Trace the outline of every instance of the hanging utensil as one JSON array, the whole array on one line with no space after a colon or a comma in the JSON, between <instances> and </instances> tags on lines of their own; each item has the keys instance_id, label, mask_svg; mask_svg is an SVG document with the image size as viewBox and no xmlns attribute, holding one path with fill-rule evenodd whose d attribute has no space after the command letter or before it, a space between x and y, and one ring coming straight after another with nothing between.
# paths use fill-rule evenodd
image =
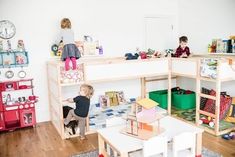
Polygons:
<instances>
[{"instance_id":1,"label":"hanging utensil","mask_svg":"<svg viewBox=\"0 0 235 157\"><path fill-rule=\"evenodd\" d=\"M18 73L18 77L21 78L25 78L26 77L26 73L23 69L23 66L21 66L21 69Z\"/></svg>"},{"instance_id":2,"label":"hanging utensil","mask_svg":"<svg viewBox=\"0 0 235 157\"><path fill-rule=\"evenodd\" d=\"M14 75L14 73L10 68L9 66L9 70L5 72L5 77L8 79L12 78Z\"/></svg>"}]
</instances>

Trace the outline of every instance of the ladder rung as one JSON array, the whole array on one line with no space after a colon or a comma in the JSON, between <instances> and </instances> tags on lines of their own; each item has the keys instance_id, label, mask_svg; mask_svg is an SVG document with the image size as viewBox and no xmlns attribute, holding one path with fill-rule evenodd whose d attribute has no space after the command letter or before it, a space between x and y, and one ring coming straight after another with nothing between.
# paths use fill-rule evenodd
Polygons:
<instances>
[{"instance_id":1,"label":"ladder rung","mask_svg":"<svg viewBox=\"0 0 235 157\"><path fill-rule=\"evenodd\" d=\"M212 82L216 82L216 79L208 78L204 77L200 77L200 81L201 80Z\"/></svg>"},{"instance_id":2,"label":"ladder rung","mask_svg":"<svg viewBox=\"0 0 235 157\"><path fill-rule=\"evenodd\" d=\"M210 113L202 110L197 111L201 114L214 118L216 117L215 114Z\"/></svg>"},{"instance_id":3,"label":"ladder rung","mask_svg":"<svg viewBox=\"0 0 235 157\"><path fill-rule=\"evenodd\" d=\"M160 78L150 79L146 79L145 82L149 82L158 81L167 80L169 78L165 77L167 78ZM171 79L176 79L178 77L171 77Z\"/></svg>"},{"instance_id":4,"label":"ladder rung","mask_svg":"<svg viewBox=\"0 0 235 157\"><path fill-rule=\"evenodd\" d=\"M216 100L216 96L207 95L207 94L200 93L200 95L199 93L200 97L208 98L209 99Z\"/></svg>"}]
</instances>

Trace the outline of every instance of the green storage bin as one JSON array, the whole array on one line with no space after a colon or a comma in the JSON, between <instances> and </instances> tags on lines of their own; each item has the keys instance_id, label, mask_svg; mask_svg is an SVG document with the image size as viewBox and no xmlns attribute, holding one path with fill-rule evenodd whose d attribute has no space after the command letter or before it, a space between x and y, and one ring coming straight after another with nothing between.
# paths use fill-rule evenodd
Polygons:
<instances>
[{"instance_id":1,"label":"green storage bin","mask_svg":"<svg viewBox=\"0 0 235 157\"><path fill-rule=\"evenodd\" d=\"M158 90L160 91L155 91L149 92L149 98L159 103L159 106L162 108L167 109L168 103L168 93L167 95L168 91L166 90Z\"/></svg>"},{"instance_id":2,"label":"green storage bin","mask_svg":"<svg viewBox=\"0 0 235 157\"><path fill-rule=\"evenodd\" d=\"M190 94L178 94L178 92L174 92L173 94L172 92L172 102L173 106L177 108L177 109L181 109L183 110L195 108L196 104L196 96L195 92L194 92Z\"/></svg>"}]
</instances>

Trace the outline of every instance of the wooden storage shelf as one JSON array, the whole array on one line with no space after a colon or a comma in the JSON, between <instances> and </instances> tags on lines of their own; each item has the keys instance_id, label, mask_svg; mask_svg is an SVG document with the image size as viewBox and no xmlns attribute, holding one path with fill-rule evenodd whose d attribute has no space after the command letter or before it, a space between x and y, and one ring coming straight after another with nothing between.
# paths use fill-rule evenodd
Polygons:
<instances>
[{"instance_id":1,"label":"wooden storage shelf","mask_svg":"<svg viewBox=\"0 0 235 157\"><path fill-rule=\"evenodd\" d=\"M235 56L235 53L208 53L209 55L213 55L226 56Z\"/></svg>"},{"instance_id":2,"label":"wooden storage shelf","mask_svg":"<svg viewBox=\"0 0 235 157\"><path fill-rule=\"evenodd\" d=\"M200 93L199 96L202 97L214 100L216 100L216 96L207 95L207 94Z\"/></svg>"},{"instance_id":3,"label":"wooden storage shelf","mask_svg":"<svg viewBox=\"0 0 235 157\"><path fill-rule=\"evenodd\" d=\"M206 56L199 56L201 57L186 58L188 59L182 58L173 58L171 59L172 63L172 75L180 76L195 79L196 81L196 94L197 92L196 101L196 125L200 126L199 125L200 114L205 115L210 117L215 118L215 128L213 129L209 129L205 127L205 130L210 133L218 136L219 135L226 133L234 129L234 127L223 130L219 130L219 124L220 124L219 120L220 100L220 96L221 86L223 82L230 81L234 81L235 79L235 72L232 68L227 59L229 58L225 57L214 57L210 56L204 57ZM213 58L217 59L218 63L217 64L217 76L215 79L207 77L201 76L200 73L201 59L203 59L204 58ZM215 103L216 109L215 114L210 113L202 110L200 110L200 98L203 97L214 100L216 101L216 105ZM216 83L216 96L212 96L205 94L201 93L201 81L206 81ZM235 64L235 63L234 59L233 62L233 68ZM178 118L181 119L183 118Z\"/></svg>"},{"instance_id":4,"label":"wooden storage shelf","mask_svg":"<svg viewBox=\"0 0 235 157\"><path fill-rule=\"evenodd\" d=\"M200 113L198 114L202 114L213 118L216 118L215 114L210 113L202 110L197 111Z\"/></svg>"}]
</instances>

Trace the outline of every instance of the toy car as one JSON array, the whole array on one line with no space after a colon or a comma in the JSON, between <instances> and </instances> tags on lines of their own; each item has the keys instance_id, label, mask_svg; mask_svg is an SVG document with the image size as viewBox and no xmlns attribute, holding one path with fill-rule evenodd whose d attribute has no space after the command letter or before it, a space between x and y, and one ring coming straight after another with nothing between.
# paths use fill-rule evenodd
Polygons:
<instances>
[{"instance_id":1,"label":"toy car","mask_svg":"<svg viewBox=\"0 0 235 157\"><path fill-rule=\"evenodd\" d=\"M199 124L207 124L211 127L215 126L214 125L214 119L210 118L211 117L205 118L207 117L203 117L199 120Z\"/></svg>"}]
</instances>

